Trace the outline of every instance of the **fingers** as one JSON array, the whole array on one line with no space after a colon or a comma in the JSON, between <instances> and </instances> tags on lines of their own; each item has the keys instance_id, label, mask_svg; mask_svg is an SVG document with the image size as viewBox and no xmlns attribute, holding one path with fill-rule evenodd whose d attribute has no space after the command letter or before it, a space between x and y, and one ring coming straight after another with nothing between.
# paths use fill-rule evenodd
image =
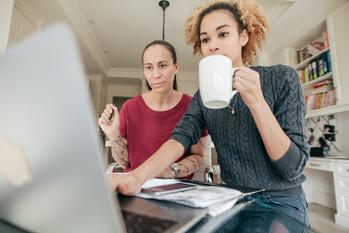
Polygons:
<instances>
[{"instance_id":1,"label":"fingers","mask_svg":"<svg viewBox=\"0 0 349 233\"><path fill-rule=\"evenodd\" d=\"M124 195L129 195L129 196L137 194L140 190L141 186L138 187L137 183L135 181L134 177L133 177L128 174L123 174L110 173L106 174L107 179L113 191L116 191Z\"/></svg>"},{"instance_id":2,"label":"fingers","mask_svg":"<svg viewBox=\"0 0 349 233\"><path fill-rule=\"evenodd\" d=\"M236 76L233 81L233 85L237 90L241 91L248 88L251 84L251 82L239 76Z\"/></svg>"},{"instance_id":3,"label":"fingers","mask_svg":"<svg viewBox=\"0 0 349 233\"><path fill-rule=\"evenodd\" d=\"M118 185L118 180L116 174L112 173L107 173L106 176L106 178L109 184L113 191L116 191L116 189Z\"/></svg>"},{"instance_id":4,"label":"fingers","mask_svg":"<svg viewBox=\"0 0 349 233\"><path fill-rule=\"evenodd\" d=\"M234 73L233 84L234 88L235 88L241 92L248 91L255 91L256 89L260 89L260 81L259 74L255 71L249 68L245 67L241 67Z\"/></svg>"},{"instance_id":5,"label":"fingers","mask_svg":"<svg viewBox=\"0 0 349 233\"><path fill-rule=\"evenodd\" d=\"M132 196L136 195L139 191L137 191L137 190L134 183L132 182L128 182L126 183L120 183L116 188L117 192L122 194L125 195Z\"/></svg>"},{"instance_id":6,"label":"fingers","mask_svg":"<svg viewBox=\"0 0 349 233\"><path fill-rule=\"evenodd\" d=\"M115 105L111 104L107 104L106 107L106 109L109 113L118 112L118 109Z\"/></svg>"},{"instance_id":7,"label":"fingers","mask_svg":"<svg viewBox=\"0 0 349 233\"><path fill-rule=\"evenodd\" d=\"M106 120L104 119L106 118L100 117L98 120L98 124L101 126L108 126L109 124L110 123Z\"/></svg>"},{"instance_id":8,"label":"fingers","mask_svg":"<svg viewBox=\"0 0 349 233\"><path fill-rule=\"evenodd\" d=\"M127 184L120 184L117 188L117 192L118 192L124 195L133 195L128 191L128 187Z\"/></svg>"},{"instance_id":9,"label":"fingers","mask_svg":"<svg viewBox=\"0 0 349 233\"><path fill-rule=\"evenodd\" d=\"M113 115L114 110L113 110L112 106L114 105L110 104L107 104L105 109L102 115L104 115L104 118L105 116L107 120L111 122Z\"/></svg>"},{"instance_id":10,"label":"fingers","mask_svg":"<svg viewBox=\"0 0 349 233\"><path fill-rule=\"evenodd\" d=\"M116 112L118 111L118 109L115 105L111 104L110 103L110 107Z\"/></svg>"},{"instance_id":11,"label":"fingers","mask_svg":"<svg viewBox=\"0 0 349 233\"><path fill-rule=\"evenodd\" d=\"M117 191L122 193L124 195L127 190L127 185L125 188L125 184L122 183L123 181L120 176L122 176L121 175L114 173L109 173L107 174L106 175L107 179L113 191Z\"/></svg>"},{"instance_id":12,"label":"fingers","mask_svg":"<svg viewBox=\"0 0 349 233\"><path fill-rule=\"evenodd\" d=\"M98 120L98 122L101 126L101 124L107 126L111 124L111 121L109 119L110 115L109 115L105 112L104 111L101 115L101 116Z\"/></svg>"},{"instance_id":13,"label":"fingers","mask_svg":"<svg viewBox=\"0 0 349 233\"><path fill-rule=\"evenodd\" d=\"M251 84L255 84L259 83L259 74L253 70L249 69L250 68L242 67L244 68L240 68L235 72L234 77L234 79L238 78L243 79L251 83Z\"/></svg>"},{"instance_id":14,"label":"fingers","mask_svg":"<svg viewBox=\"0 0 349 233\"><path fill-rule=\"evenodd\" d=\"M118 111L117 107L116 107L112 104L107 104L98 121L98 123L106 125L111 125L113 121L113 118L117 118L117 122L119 120L118 115Z\"/></svg>"}]
</instances>

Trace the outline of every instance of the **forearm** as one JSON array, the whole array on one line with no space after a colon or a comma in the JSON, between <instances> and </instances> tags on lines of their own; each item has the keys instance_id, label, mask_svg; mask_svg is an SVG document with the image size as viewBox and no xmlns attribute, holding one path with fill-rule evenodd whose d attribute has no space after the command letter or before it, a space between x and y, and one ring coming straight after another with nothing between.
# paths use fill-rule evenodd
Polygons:
<instances>
[{"instance_id":1,"label":"forearm","mask_svg":"<svg viewBox=\"0 0 349 233\"><path fill-rule=\"evenodd\" d=\"M288 150L291 142L289 138L282 129L279 124L271 110L268 104L264 100L263 103L255 107L250 109L257 127L262 138L265 147L269 157L273 160L278 160L282 158Z\"/></svg>"},{"instance_id":2,"label":"forearm","mask_svg":"<svg viewBox=\"0 0 349 233\"><path fill-rule=\"evenodd\" d=\"M198 168L202 165L203 161L203 159L201 155L195 154L191 154L183 159L177 163L180 167L180 172L178 176L176 177L176 175L173 170L169 167L167 168L156 177L162 178L166 178L167 179L172 178L177 178L189 176L191 174L197 171Z\"/></svg>"},{"instance_id":3,"label":"forearm","mask_svg":"<svg viewBox=\"0 0 349 233\"><path fill-rule=\"evenodd\" d=\"M185 177L197 171L204 161L204 157L207 152L206 145L207 147L207 136L205 136L200 139L199 143L192 145L191 148L190 155L187 156L177 163L180 167L180 171L177 177ZM164 178L176 178L176 175L174 171L169 167L166 169L161 173L160 173L159 177Z\"/></svg>"},{"instance_id":4,"label":"forearm","mask_svg":"<svg viewBox=\"0 0 349 233\"><path fill-rule=\"evenodd\" d=\"M116 140L111 140L111 146L112 156L115 161L121 166L124 168L129 167L129 162L127 146L127 139L124 138L120 136L115 139Z\"/></svg>"},{"instance_id":5,"label":"forearm","mask_svg":"<svg viewBox=\"0 0 349 233\"><path fill-rule=\"evenodd\" d=\"M181 168L181 173L180 171L179 177L184 177L188 176L193 173L196 172L203 163L203 159L202 155L196 154L192 154L186 157L182 160L178 162Z\"/></svg>"},{"instance_id":6,"label":"forearm","mask_svg":"<svg viewBox=\"0 0 349 233\"><path fill-rule=\"evenodd\" d=\"M147 180L158 175L159 171L163 171L167 168L181 156L184 152L184 147L178 142L172 139L171 139L166 142L149 158L140 166L131 172L143 183Z\"/></svg>"}]
</instances>

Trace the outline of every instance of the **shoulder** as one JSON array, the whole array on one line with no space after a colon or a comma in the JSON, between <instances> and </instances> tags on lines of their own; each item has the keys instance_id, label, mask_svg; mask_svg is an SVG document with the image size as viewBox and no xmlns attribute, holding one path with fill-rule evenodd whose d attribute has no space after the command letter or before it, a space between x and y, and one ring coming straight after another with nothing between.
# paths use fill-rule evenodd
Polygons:
<instances>
[{"instance_id":1,"label":"shoulder","mask_svg":"<svg viewBox=\"0 0 349 233\"><path fill-rule=\"evenodd\" d=\"M183 94L182 98L184 102L189 103L191 102L192 98L190 95L183 93Z\"/></svg>"},{"instance_id":2,"label":"shoulder","mask_svg":"<svg viewBox=\"0 0 349 233\"><path fill-rule=\"evenodd\" d=\"M265 78L269 77L275 79L282 81L282 80L287 81L285 80L294 81L298 81L298 75L296 71L291 67L286 65L278 64L279 65L265 66L256 66L251 68L255 70L259 73Z\"/></svg>"},{"instance_id":3,"label":"shoulder","mask_svg":"<svg viewBox=\"0 0 349 233\"><path fill-rule=\"evenodd\" d=\"M143 103L141 95L137 95L139 96L135 96L131 98L124 102L121 109L125 110L129 110L138 106Z\"/></svg>"},{"instance_id":4,"label":"shoulder","mask_svg":"<svg viewBox=\"0 0 349 233\"><path fill-rule=\"evenodd\" d=\"M179 103L178 104L175 108L177 109L177 110L181 108L185 111L186 111L190 104L192 100L192 97L190 95L183 93Z\"/></svg>"},{"instance_id":5,"label":"shoulder","mask_svg":"<svg viewBox=\"0 0 349 233\"><path fill-rule=\"evenodd\" d=\"M299 86L300 88L300 82L297 71L296 71L291 67L286 65L278 64L279 65L267 66L257 66L252 68L260 74L260 77L264 87L265 88L270 89L270 85L274 91L280 92L280 91L291 88L294 89L298 89Z\"/></svg>"}]
</instances>

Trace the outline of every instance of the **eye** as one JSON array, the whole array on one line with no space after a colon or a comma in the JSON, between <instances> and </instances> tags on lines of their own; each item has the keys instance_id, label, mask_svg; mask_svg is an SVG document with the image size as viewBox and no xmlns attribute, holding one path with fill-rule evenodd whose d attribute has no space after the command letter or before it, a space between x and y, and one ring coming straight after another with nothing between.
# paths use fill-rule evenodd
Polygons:
<instances>
[{"instance_id":1,"label":"eye","mask_svg":"<svg viewBox=\"0 0 349 233\"><path fill-rule=\"evenodd\" d=\"M220 33L219 34L219 38L223 38L228 36L229 34L229 32L222 32Z\"/></svg>"},{"instance_id":2,"label":"eye","mask_svg":"<svg viewBox=\"0 0 349 233\"><path fill-rule=\"evenodd\" d=\"M209 38L202 38L201 40L201 44L205 44L209 42Z\"/></svg>"},{"instance_id":3,"label":"eye","mask_svg":"<svg viewBox=\"0 0 349 233\"><path fill-rule=\"evenodd\" d=\"M152 67L150 66L145 66L145 70L152 70Z\"/></svg>"},{"instance_id":4,"label":"eye","mask_svg":"<svg viewBox=\"0 0 349 233\"><path fill-rule=\"evenodd\" d=\"M166 68L167 66L167 64L160 64L160 68Z\"/></svg>"}]
</instances>

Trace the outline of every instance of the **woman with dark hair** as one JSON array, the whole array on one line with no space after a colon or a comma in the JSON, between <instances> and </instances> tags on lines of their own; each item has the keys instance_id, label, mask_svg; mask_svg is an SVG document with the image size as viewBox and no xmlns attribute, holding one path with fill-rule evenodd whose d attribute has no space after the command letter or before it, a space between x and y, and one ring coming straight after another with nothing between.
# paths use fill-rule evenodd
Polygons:
<instances>
[{"instance_id":1,"label":"woman with dark hair","mask_svg":"<svg viewBox=\"0 0 349 233\"><path fill-rule=\"evenodd\" d=\"M112 155L116 162L127 171L131 171L135 169L139 166L146 160L165 142L169 139L173 130L186 111L191 101L191 96L176 91L176 75L179 69L179 64L174 47L168 42L161 40L155 40L148 44L144 49L142 56L142 60L145 80L150 91L134 97L124 103L119 114L117 109L113 104L108 104L98 120L99 125L111 142ZM193 145L184 152L176 161L172 163L165 169L159 169L156 176L163 178L191 178L196 170L202 165L207 138L203 137L198 144ZM208 134L204 132L204 137Z\"/></svg>"}]
</instances>

